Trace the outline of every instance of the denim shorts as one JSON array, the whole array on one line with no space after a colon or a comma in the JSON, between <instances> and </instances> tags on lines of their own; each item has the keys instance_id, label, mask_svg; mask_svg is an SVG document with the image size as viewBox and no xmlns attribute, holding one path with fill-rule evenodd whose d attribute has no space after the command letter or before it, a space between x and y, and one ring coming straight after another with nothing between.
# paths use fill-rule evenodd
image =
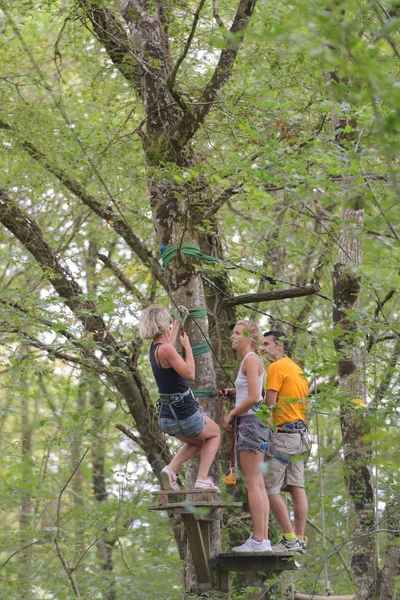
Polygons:
<instances>
[{"instance_id":1,"label":"denim shorts","mask_svg":"<svg viewBox=\"0 0 400 600\"><path fill-rule=\"evenodd\" d=\"M167 434L173 436L182 436L190 438L195 438L200 435L206 423L205 412L199 408L194 414L187 418L182 420L176 421L170 418L159 417L159 423L162 430Z\"/></svg>"}]
</instances>

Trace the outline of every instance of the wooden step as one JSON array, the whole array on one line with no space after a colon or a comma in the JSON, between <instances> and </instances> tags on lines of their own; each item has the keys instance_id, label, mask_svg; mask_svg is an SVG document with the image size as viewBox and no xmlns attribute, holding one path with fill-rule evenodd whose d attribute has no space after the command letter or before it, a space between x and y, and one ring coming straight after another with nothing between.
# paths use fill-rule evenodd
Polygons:
<instances>
[{"instance_id":1,"label":"wooden step","mask_svg":"<svg viewBox=\"0 0 400 600\"><path fill-rule=\"evenodd\" d=\"M171 490L158 490L150 492L153 496L166 495L173 495L171 496L182 494L205 494L203 493L215 495L221 493L214 490L210 490L197 488L187 488L189 489Z\"/></svg>"},{"instance_id":2,"label":"wooden step","mask_svg":"<svg viewBox=\"0 0 400 600\"><path fill-rule=\"evenodd\" d=\"M264 571L268 572L273 571L293 570L299 567L294 554L284 553L222 553L216 557L208 560L210 565L215 565L218 571L222 572L237 571L241 572L250 571Z\"/></svg>"},{"instance_id":3,"label":"wooden step","mask_svg":"<svg viewBox=\"0 0 400 600\"><path fill-rule=\"evenodd\" d=\"M240 502L228 503L221 501L209 501L199 500L189 501L187 500L182 502L170 502L148 505L146 510L166 510L181 509L187 513L194 512L193 509L203 507L214 509L218 508L231 507L242 507L243 503Z\"/></svg>"}]
</instances>

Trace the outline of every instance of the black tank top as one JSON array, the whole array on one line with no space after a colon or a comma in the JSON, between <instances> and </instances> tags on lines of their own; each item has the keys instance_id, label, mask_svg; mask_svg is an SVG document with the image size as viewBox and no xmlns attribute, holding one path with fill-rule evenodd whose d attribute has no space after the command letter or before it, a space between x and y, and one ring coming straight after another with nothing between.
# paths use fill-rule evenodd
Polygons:
<instances>
[{"instance_id":1,"label":"black tank top","mask_svg":"<svg viewBox=\"0 0 400 600\"><path fill-rule=\"evenodd\" d=\"M151 345L150 350L150 361L154 377L158 387L159 393L166 394L172 394L177 392L182 393L190 389L186 380L175 371L172 367L164 368L159 365L156 358L158 348L160 347L161 343L156 343ZM178 420L185 419L193 415L198 409L198 404L190 394L173 405ZM158 415L163 418L174 418L168 404L162 404Z\"/></svg>"}]
</instances>

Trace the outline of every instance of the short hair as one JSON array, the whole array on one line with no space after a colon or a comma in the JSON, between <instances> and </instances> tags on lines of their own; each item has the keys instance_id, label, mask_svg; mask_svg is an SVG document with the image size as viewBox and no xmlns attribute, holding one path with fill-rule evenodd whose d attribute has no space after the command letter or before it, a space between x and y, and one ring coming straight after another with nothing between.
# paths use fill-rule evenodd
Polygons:
<instances>
[{"instance_id":1,"label":"short hair","mask_svg":"<svg viewBox=\"0 0 400 600\"><path fill-rule=\"evenodd\" d=\"M170 316L167 309L154 306L150 306L145 309L142 312L139 319L139 334L142 339L152 339L155 337L164 333L170 329Z\"/></svg>"},{"instance_id":2,"label":"short hair","mask_svg":"<svg viewBox=\"0 0 400 600\"><path fill-rule=\"evenodd\" d=\"M235 326L239 325L240 326L247 330L249 334L249 338L251 342L251 346L253 350L257 350L259 345L259 329L255 322L249 319L244 319L236 322Z\"/></svg>"},{"instance_id":3,"label":"short hair","mask_svg":"<svg viewBox=\"0 0 400 600\"><path fill-rule=\"evenodd\" d=\"M263 337L269 336L273 336L276 343L283 344L285 354L289 351L289 341L286 334L282 331L278 330L271 330L264 333Z\"/></svg>"}]
</instances>

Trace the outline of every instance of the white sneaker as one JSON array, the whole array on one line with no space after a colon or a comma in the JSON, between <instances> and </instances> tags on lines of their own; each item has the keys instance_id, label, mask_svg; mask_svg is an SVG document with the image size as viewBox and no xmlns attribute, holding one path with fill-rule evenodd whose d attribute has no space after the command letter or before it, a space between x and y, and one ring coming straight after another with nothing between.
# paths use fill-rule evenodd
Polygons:
<instances>
[{"instance_id":1,"label":"white sneaker","mask_svg":"<svg viewBox=\"0 0 400 600\"><path fill-rule=\"evenodd\" d=\"M213 491L220 492L220 491L219 487L214 484L212 477L208 477L207 479L200 479L198 478L195 483L195 488L209 490Z\"/></svg>"},{"instance_id":2,"label":"white sneaker","mask_svg":"<svg viewBox=\"0 0 400 600\"><path fill-rule=\"evenodd\" d=\"M177 477L176 475L169 466L167 466L162 469L161 474L164 489L167 490L179 490L180 488L177 481Z\"/></svg>"},{"instance_id":3,"label":"white sneaker","mask_svg":"<svg viewBox=\"0 0 400 600\"><path fill-rule=\"evenodd\" d=\"M260 542L258 542L251 537L243 544L232 548L232 552L249 553L257 553L261 552L266 553L271 553L272 549L270 541L265 539Z\"/></svg>"}]
</instances>

